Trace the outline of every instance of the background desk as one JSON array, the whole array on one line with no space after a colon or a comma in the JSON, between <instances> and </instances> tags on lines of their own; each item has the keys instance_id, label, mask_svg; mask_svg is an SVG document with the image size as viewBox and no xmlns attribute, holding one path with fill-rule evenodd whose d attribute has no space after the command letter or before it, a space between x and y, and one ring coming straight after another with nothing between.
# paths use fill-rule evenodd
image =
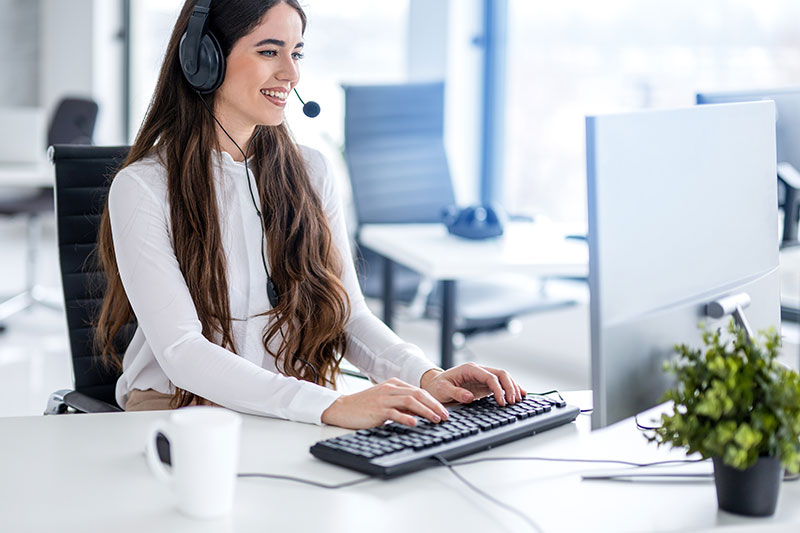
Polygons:
<instances>
[{"instance_id":1,"label":"background desk","mask_svg":"<svg viewBox=\"0 0 800 533\"><path fill-rule=\"evenodd\" d=\"M588 273L588 250L585 242L565 239L565 233L555 224L544 221L535 223L517 222L507 224L504 235L496 239L474 241L450 235L443 224L369 224L361 227L358 241L387 259L384 271L383 296L383 320L392 327L391 263L395 262L408 267L430 278L442 281L441 350L441 365L445 368L452 366L453 358L452 336L455 331L455 282L460 279L479 278L501 274L522 274L539 277L586 277Z\"/></svg>"},{"instance_id":2,"label":"background desk","mask_svg":"<svg viewBox=\"0 0 800 533\"><path fill-rule=\"evenodd\" d=\"M16 163L0 162L0 187L22 187L35 189L45 187L53 187L55 182L54 173L54 166L47 160L35 163Z\"/></svg>"},{"instance_id":3,"label":"background desk","mask_svg":"<svg viewBox=\"0 0 800 533\"><path fill-rule=\"evenodd\" d=\"M0 419L0 530L11 532L223 532L276 531L392 532L435 531L484 532L491 531L518 532L529 530L523 521L473 493L446 469L437 467L388 481L375 479L344 489L328 490L286 481L263 479L239 479L233 516L217 522L198 522L175 511L170 490L151 475L143 455L143 440L152 421L168 416L163 412L6 418ZM783 483L776 516L766 519L748 519L718 511L712 479L653 482L581 481L580 473L610 471L602 465L513 461L483 463L457 467L461 474L486 491L524 510L546 531L693 531L718 527L726 531L797 531L800 525L800 483ZM315 441L345 432L340 429L248 416L244 419L240 471L288 474L330 483L349 481L362 475L314 459L307 450ZM657 448L647 442L630 419L598 432L589 432L589 416L581 415L577 422L472 457L523 456L610 458L638 461L684 458L682 453ZM568 401L586 407L591 395L585 392L567 395ZM691 465L692 470L710 470L710 464Z\"/></svg>"}]
</instances>

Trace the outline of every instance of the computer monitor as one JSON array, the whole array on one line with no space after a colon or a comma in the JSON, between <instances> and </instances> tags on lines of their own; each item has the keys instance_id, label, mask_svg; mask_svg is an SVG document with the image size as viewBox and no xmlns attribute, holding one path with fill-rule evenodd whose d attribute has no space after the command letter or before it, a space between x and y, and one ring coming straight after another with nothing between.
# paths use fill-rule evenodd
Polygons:
<instances>
[{"instance_id":1,"label":"computer monitor","mask_svg":"<svg viewBox=\"0 0 800 533\"><path fill-rule=\"evenodd\" d=\"M696 95L696 104L712 104L733 103L771 100L775 102L776 110L776 153L778 162L787 162L793 165L796 169L800 170L800 88L788 88L784 89L770 89L762 90L700 93Z\"/></svg>"},{"instance_id":2,"label":"computer monitor","mask_svg":"<svg viewBox=\"0 0 800 533\"><path fill-rule=\"evenodd\" d=\"M748 294L752 303L744 311L754 330L780 326L774 104L768 101L586 117L591 316L591 355L594 408L592 428L600 428L656 405L673 381L663 370L663 363L674 355L674 344L702 345L699 324L703 320L710 327L723 327L729 318L714 319L706 317L706 305L714 300L741 293Z\"/></svg>"},{"instance_id":3,"label":"computer monitor","mask_svg":"<svg viewBox=\"0 0 800 533\"><path fill-rule=\"evenodd\" d=\"M800 88L784 88L742 91L697 93L696 98L697 104L718 104L770 100L776 103L776 138L777 174L781 179L778 184L778 205L791 212L785 214L783 222L783 244L792 245L797 244L798 232L798 206L797 191L800 187L800 135ZM790 316L798 316L796 311Z\"/></svg>"}]
</instances>

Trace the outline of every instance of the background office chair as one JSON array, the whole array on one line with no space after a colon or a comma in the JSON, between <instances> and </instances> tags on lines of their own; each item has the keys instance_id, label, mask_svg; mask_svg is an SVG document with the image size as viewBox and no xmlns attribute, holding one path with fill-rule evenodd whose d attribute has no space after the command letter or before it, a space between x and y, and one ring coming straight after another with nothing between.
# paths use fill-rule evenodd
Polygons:
<instances>
[{"instance_id":1,"label":"background office chair","mask_svg":"<svg viewBox=\"0 0 800 533\"><path fill-rule=\"evenodd\" d=\"M93 349L94 322L101 303L105 282L105 278L99 267L95 253L99 225L111 179L123 163L130 147L101 147L70 145L56 145L51 148L51 158L55 166L56 182L56 227L66 315L75 382L75 391L59 390L50 397L45 414L61 414L70 409L81 412L98 412L119 411L115 398L115 387L118 374L103 365ZM125 326L116 340L118 353L123 353L137 327L133 322Z\"/></svg>"},{"instance_id":2,"label":"background office chair","mask_svg":"<svg viewBox=\"0 0 800 533\"><path fill-rule=\"evenodd\" d=\"M345 157L350 177L358 226L380 223L441 223L443 218L443 209L456 203L444 143L444 82L370 86L345 85ZM468 335L506 328L514 317L524 313L571 305L574 301L546 299L541 291L496 280L484 282L464 281L457 286L457 333ZM436 296L425 291L434 285L407 268L396 265L394 271L394 296L398 302L422 302L430 317L439 313ZM359 245L359 259L358 263L363 293L374 298L381 294L381 273L383 257ZM416 293L421 282L424 290Z\"/></svg>"},{"instance_id":3,"label":"background office chair","mask_svg":"<svg viewBox=\"0 0 800 533\"><path fill-rule=\"evenodd\" d=\"M11 216L27 216L27 249L25 283L23 291L0 303L0 322L17 313L37 304L60 309L58 302L47 295L47 290L37 285L36 280L37 261L42 215L52 212L54 204L52 187L43 187L30 196L0 200L0 215ZM98 110L98 106L94 101L86 99L67 98L62 100L58 105L49 126L46 147L58 144L91 144ZM0 332L4 328L0 325Z\"/></svg>"}]
</instances>

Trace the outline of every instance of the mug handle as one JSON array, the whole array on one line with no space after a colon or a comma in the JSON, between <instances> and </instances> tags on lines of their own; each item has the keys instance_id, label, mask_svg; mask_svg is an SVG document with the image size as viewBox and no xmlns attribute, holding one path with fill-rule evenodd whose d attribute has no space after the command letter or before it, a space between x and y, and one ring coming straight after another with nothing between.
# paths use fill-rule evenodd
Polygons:
<instances>
[{"instance_id":1,"label":"mug handle","mask_svg":"<svg viewBox=\"0 0 800 533\"><path fill-rule=\"evenodd\" d=\"M164 419L156 422L151 426L146 443L146 448L145 453L150 469L157 478L163 482L171 484L173 479L169 470L167 469L159 456L157 442L159 438L163 438L168 444L170 441L167 431L168 424Z\"/></svg>"}]
</instances>

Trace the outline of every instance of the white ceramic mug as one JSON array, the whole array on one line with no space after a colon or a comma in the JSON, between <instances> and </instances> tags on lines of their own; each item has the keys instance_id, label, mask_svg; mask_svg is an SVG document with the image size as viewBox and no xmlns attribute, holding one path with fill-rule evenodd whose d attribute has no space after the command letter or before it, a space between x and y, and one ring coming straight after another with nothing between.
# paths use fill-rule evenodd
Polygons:
<instances>
[{"instance_id":1,"label":"white ceramic mug","mask_svg":"<svg viewBox=\"0 0 800 533\"><path fill-rule=\"evenodd\" d=\"M195 518L210 519L227 515L232 510L237 472L241 426L241 416L233 411L217 407L197 406L178 409L170 415L169 419L156 422L149 432L146 448L146 456L151 469L159 479L171 485L176 495L178 509L185 514ZM169 466L159 458L157 443L158 439L165 439L169 444Z\"/></svg>"}]
</instances>

